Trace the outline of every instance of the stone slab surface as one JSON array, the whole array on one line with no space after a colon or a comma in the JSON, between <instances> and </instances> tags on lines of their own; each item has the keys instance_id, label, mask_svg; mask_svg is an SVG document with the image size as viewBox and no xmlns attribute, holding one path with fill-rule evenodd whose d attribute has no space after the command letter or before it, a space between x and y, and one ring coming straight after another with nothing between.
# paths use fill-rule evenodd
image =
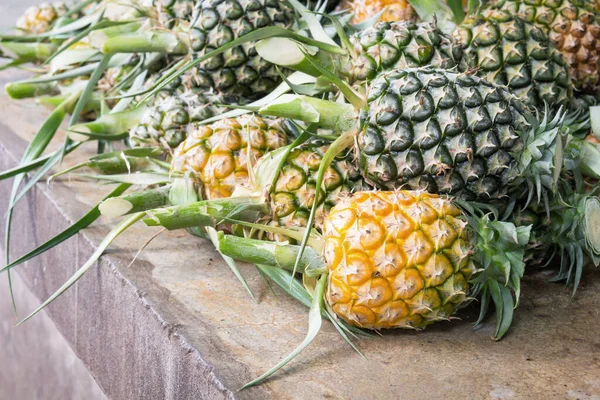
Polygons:
<instances>
[{"instance_id":1,"label":"stone slab surface","mask_svg":"<svg viewBox=\"0 0 600 400\"><path fill-rule=\"evenodd\" d=\"M48 317L43 315L17 329L35 331L31 339L47 349L57 340L54 326L76 356L110 399L268 399L432 399L600 399L600 269L587 269L581 288L573 301L561 285L544 284L544 274L526 276L521 300L510 335L500 342L492 342L493 322L490 318L480 330L472 331L473 310L466 310L459 321L437 324L423 332L391 331L381 337L356 341L366 359L353 352L329 323L325 323L321 334L305 352L262 387L240 392L236 389L280 360L303 339L307 326L307 310L276 289L274 296L251 266L240 266L260 302L255 304L209 244L180 231L159 235L133 264L129 265L137 250L158 231L139 224L118 239L105 256L82 280L48 308ZM89 210L111 188L78 181L74 175L46 185L41 183L16 209L11 256L16 257L58 233ZM22 316L62 285L87 258L115 222L103 219L83 233L19 269L17 279L31 295L18 304ZM0 95L0 170L16 165L28 140L48 113L29 102L14 102ZM6 26L6 15L25 7L24 2L2 0L0 7L0 26ZM4 349L1 371L19 368L19 360ZM0 182L0 216L4 213L11 185ZM94 153L91 145L81 154L66 158L63 168ZM19 377L24 385L37 385L36 380L53 378L35 375ZM91 399L98 390L91 384L82 383L70 393L88 390ZM0 343L11 345L14 334L0 329ZM4 71L0 76L2 83L16 76ZM4 311L8 297L4 289L0 293ZM7 324L3 310L0 327Z\"/></svg>"}]
</instances>

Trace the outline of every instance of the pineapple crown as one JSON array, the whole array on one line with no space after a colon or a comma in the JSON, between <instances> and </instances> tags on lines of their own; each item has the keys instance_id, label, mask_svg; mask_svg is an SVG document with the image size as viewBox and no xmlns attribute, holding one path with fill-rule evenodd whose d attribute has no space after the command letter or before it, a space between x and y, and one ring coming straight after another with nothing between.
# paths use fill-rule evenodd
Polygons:
<instances>
[{"instance_id":1,"label":"pineapple crown","mask_svg":"<svg viewBox=\"0 0 600 400\"><path fill-rule=\"evenodd\" d=\"M557 195L550 200L550 213L545 228L544 241L552 244L561 257L560 271L552 280L557 281L565 280L567 285L573 285L573 296L577 290L581 277L583 267L589 259L597 267L600 263L600 199L598 195L600 191L600 186L596 185L592 190L588 191L574 189L572 182L561 180Z\"/></svg>"},{"instance_id":2,"label":"pineapple crown","mask_svg":"<svg viewBox=\"0 0 600 400\"><path fill-rule=\"evenodd\" d=\"M527 204L536 196L537 202L541 202L547 197L547 193L555 191L559 175L563 165L564 143L562 126L565 119L561 109L555 113L551 120L552 112L547 106L540 122L539 115L523 112L530 126L529 132L523 137L524 147L520 154L516 155L519 161L519 176L516 182L523 181L527 187Z\"/></svg>"},{"instance_id":3,"label":"pineapple crown","mask_svg":"<svg viewBox=\"0 0 600 400\"><path fill-rule=\"evenodd\" d=\"M525 268L524 258L526 246L529 242L532 226L515 226L513 223L499 220L497 210L490 206L456 199L455 203L462 208L466 215L472 232L473 253L472 259L480 269L471 281L473 285L471 292L471 297L479 297L481 304L480 315L476 325L480 324L487 313L491 299L495 305L497 323L494 339L499 340L509 330L512 320L513 309L518 305L520 294L520 282L523 276Z\"/></svg>"}]
</instances>

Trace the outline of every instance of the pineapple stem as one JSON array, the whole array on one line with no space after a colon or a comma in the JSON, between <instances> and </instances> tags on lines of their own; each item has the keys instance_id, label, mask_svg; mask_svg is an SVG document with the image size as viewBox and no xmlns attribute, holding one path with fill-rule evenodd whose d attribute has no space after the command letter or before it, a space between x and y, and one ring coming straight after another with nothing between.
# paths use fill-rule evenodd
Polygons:
<instances>
[{"instance_id":1,"label":"pineapple stem","mask_svg":"<svg viewBox=\"0 0 600 400\"><path fill-rule=\"evenodd\" d=\"M267 214L268 210L268 205L261 199L250 197L233 198L203 201L171 207L152 210L148 212L149 217L143 220L149 226L163 226L169 230L182 229L203 226L215 227L224 220L231 219L246 221L255 221L261 216Z\"/></svg>"},{"instance_id":2,"label":"pineapple stem","mask_svg":"<svg viewBox=\"0 0 600 400\"><path fill-rule=\"evenodd\" d=\"M356 122L356 113L353 106L349 104L341 103L304 96L286 94L281 96L270 104L259 109L259 114L286 118L315 124L325 129L331 129L337 132L344 132L352 129Z\"/></svg>"},{"instance_id":3,"label":"pineapple stem","mask_svg":"<svg viewBox=\"0 0 600 400\"><path fill-rule=\"evenodd\" d=\"M144 105L128 110L110 114L105 114L96 120L91 122L73 125L69 129L69 136L73 141L83 142L89 139L89 134L117 135L126 132L140 121L147 109Z\"/></svg>"},{"instance_id":4,"label":"pineapple stem","mask_svg":"<svg viewBox=\"0 0 600 400\"><path fill-rule=\"evenodd\" d=\"M6 56L13 59L32 61L44 61L49 57L57 50L57 46L52 43L45 43L9 42L0 42L0 51Z\"/></svg>"},{"instance_id":5,"label":"pineapple stem","mask_svg":"<svg viewBox=\"0 0 600 400\"><path fill-rule=\"evenodd\" d=\"M14 82L16 83L7 83L5 86L6 93L13 99L22 99L36 97L46 95L55 95L59 93L59 92L55 83L45 83L39 84ZM60 100L57 105L61 103L68 96L66 96Z\"/></svg>"},{"instance_id":6,"label":"pineapple stem","mask_svg":"<svg viewBox=\"0 0 600 400\"><path fill-rule=\"evenodd\" d=\"M118 197L112 197L102 202L99 206L100 213L110 218L115 218L130 214L154 209L159 207L163 207L169 203L169 198L170 186L166 186L155 189L145 190Z\"/></svg>"},{"instance_id":7,"label":"pineapple stem","mask_svg":"<svg viewBox=\"0 0 600 400\"><path fill-rule=\"evenodd\" d=\"M186 54L188 51L188 46L179 36L172 32L156 31L143 32L127 34L111 37L105 40L100 49L104 54L125 53L145 53L154 52L172 54Z\"/></svg>"},{"instance_id":8,"label":"pineapple stem","mask_svg":"<svg viewBox=\"0 0 600 400\"><path fill-rule=\"evenodd\" d=\"M218 250L225 255L237 260L257 264L262 264L279 267L293 272L295 262L300 250L299 246L291 245L285 242L280 243L240 237L233 235L225 235L221 234L218 243ZM319 254L309 247L303 254L297 271L303 274L310 272L311 276L317 276L327 270Z\"/></svg>"},{"instance_id":9,"label":"pineapple stem","mask_svg":"<svg viewBox=\"0 0 600 400\"><path fill-rule=\"evenodd\" d=\"M58 106L65 100L69 97L69 94L62 94L54 96L46 96L35 99L36 103L51 109L54 109ZM91 96L84 109L84 112L92 111L100 109L101 97L100 93L94 92ZM40 95L40 93L36 93L35 95L22 97L20 98L31 97L36 97ZM12 98L16 98L14 97L11 95ZM13 84L8 84L7 86ZM9 90L7 87L7 92Z\"/></svg>"},{"instance_id":10,"label":"pineapple stem","mask_svg":"<svg viewBox=\"0 0 600 400\"><path fill-rule=\"evenodd\" d=\"M89 33L88 37L91 45L96 48L102 49L107 40L113 37L134 33L136 31L141 27L141 23L137 21L107 27L102 29L96 29Z\"/></svg>"}]
</instances>

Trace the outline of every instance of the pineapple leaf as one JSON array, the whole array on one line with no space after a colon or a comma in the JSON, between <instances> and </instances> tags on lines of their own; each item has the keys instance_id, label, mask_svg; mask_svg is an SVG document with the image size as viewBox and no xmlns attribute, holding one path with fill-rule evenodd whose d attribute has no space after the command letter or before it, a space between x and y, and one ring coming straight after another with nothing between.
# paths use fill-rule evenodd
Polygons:
<instances>
[{"instance_id":1,"label":"pineapple leaf","mask_svg":"<svg viewBox=\"0 0 600 400\"><path fill-rule=\"evenodd\" d=\"M490 296L489 291L487 285L482 285L484 286L480 286L480 291L479 295L480 299L480 309L479 316L477 320L474 324L474 328L478 328L485 318L489 309L489 302Z\"/></svg>"},{"instance_id":2,"label":"pineapple leaf","mask_svg":"<svg viewBox=\"0 0 600 400\"><path fill-rule=\"evenodd\" d=\"M18 324L19 326L34 316L59 297L63 293L79 280L99 259L109 245L122 233L136 222L144 217L145 213L141 212L140 213L134 214L126 218L117 225L105 238L100 244L94 253L80 269L62 286L47 300Z\"/></svg>"},{"instance_id":3,"label":"pineapple leaf","mask_svg":"<svg viewBox=\"0 0 600 400\"><path fill-rule=\"evenodd\" d=\"M91 96L91 94L102 74L109 65L111 57L106 55L99 64L93 73L81 95L79 95L70 119L69 126L73 126L75 124L84 108ZM60 150L54 153L52 157L48 158L44 165L32 176L28 182L18 195L15 198L14 204L24 196L42 177L48 171L67 154L67 150L72 144L71 140L67 137L64 144Z\"/></svg>"},{"instance_id":4,"label":"pineapple leaf","mask_svg":"<svg viewBox=\"0 0 600 400\"><path fill-rule=\"evenodd\" d=\"M80 174L79 176L91 179L100 180L116 183L126 183L134 185L139 185L146 186L153 185L170 183L171 179L168 173L150 172L136 172L138 173L107 175L109 176L94 174Z\"/></svg>"},{"instance_id":5,"label":"pineapple leaf","mask_svg":"<svg viewBox=\"0 0 600 400\"><path fill-rule=\"evenodd\" d=\"M128 132L123 132L118 134L106 133L99 133L79 131L71 128L69 131L69 136L71 140L78 142L84 142L91 139L94 140L115 141L119 141L124 139L129 136Z\"/></svg>"},{"instance_id":6,"label":"pineapple leaf","mask_svg":"<svg viewBox=\"0 0 600 400\"><path fill-rule=\"evenodd\" d=\"M78 67L63 73L46 76L19 81L18 83L27 83L31 84L40 83L44 83L68 80L83 76L86 76L94 73L102 63L102 61ZM107 67L117 67L125 64L131 60L131 54L116 54L111 60Z\"/></svg>"},{"instance_id":7,"label":"pineapple leaf","mask_svg":"<svg viewBox=\"0 0 600 400\"><path fill-rule=\"evenodd\" d=\"M262 264L256 264L257 268L261 271L287 293L292 297L307 307L310 307L312 300L310 295L302 285L295 279L293 277L290 272L279 267Z\"/></svg>"},{"instance_id":8,"label":"pineapple leaf","mask_svg":"<svg viewBox=\"0 0 600 400\"><path fill-rule=\"evenodd\" d=\"M311 34L315 40L317 40L332 46L339 47L337 43L330 38L324 30L322 26L314 14L298 1L296 0L287 0L300 14L307 25Z\"/></svg>"},{"instance_id":9,"label":"pineapple leaf","mask_svg":"<svg viewBox=\"0 0 600 400\"><path fill-rule=\"evenodd\" d=\"M320 93L320 90L316 87L314 83L312 84L297 85L288 80L288 78L283 74L278 66L275 67L279 75L286 84L290 87L293 92L297 94L302 95L312 96Z\"/></svg>"},{"instance_id":10,"label":"pineapple leaf","mask_svg":"<svg viewBox=\"0 0 600 400\"><path fill-rule=\"evenodd\" d=\"M279 267L262 264L256 264L257 268L280 287L282 290L305 306L310 307L312 302L312 298L310 294L302 284L298 280L293 278L290 271L288 271ZM375 337L371 333L349 325L342 321L337 321L341 329L354 335L358 335L366 337ZM331 320L335 318L327 310L323 310L322 317Z\"/></svg>"},{"instance_id":11,"label":"pineapple leaf","mask_svg":"<svg viewBox=\"0 0 600 400\"><path fill-rule=\"evenodd\" d=\"M176 63L170 68L163 73L163 75L153 84L157 85L161 83L168 78L171 74L175 72L184 65L188 61L186 56L184 57ZM146 94L152 91L154 89L151 87L147 89L131 93L128 93L124 95L114 96L108 96L104 99L111 100L117 100L125 98L132 98ZM139 105L144 103L144 101L141 101L137 104Z\"/></svg>"},{"instance_id":12,"label":"pineapple leaf","mask_svg":"<svg viewBox=\"0 0 600 400\"><path fill-rule=\"evenodd\" d=\"M465 13L463 7L462 0L447 0L447 3L454 17L454 21L458 24L459 24L463 21L465 17Z\"/></svg>"},{"instance_id":13,"label":"pineapple leaf","mask_svg":"<svg viewBox=\"0 0 600 400\"><path fill-rule=\"evenodd\" d=\"M325 310L329 318L328 318L332 324L345 341L362 357L366 360L366 358L362 352L357 348L348 335L342 328L339 322L335 316L331 313L328 307Z\"/></svg>"},{"instance_id":14,"label":"pineapple leaf","mask_svg":"<svg viewBox=\"0 0 600 400\"><path fill-rule=\"evenodd\" d=\"M231 270L242 285L247 291L255 303L258 304L258 301L255 296L243 275L241 273L234 259L223 254L219 249L219 240L217 230L211 227L207 227L205 228L209 238L225 262Z\"/></svg>"},{"instance_id":15,"label":"pineapple leaf","mask_svg":"<svg viewBox=\"0 0 600 400\"><path fill-rule=\"evenodd\" d=\"M600 140L600 106L593 106L589 108L589 109L591 124L591 126L592 132L595 138Z\"/></svg>"},{"instance_id":16,"label":"pineapple leaf","mask_svg":"<svg viewBox=\"0 0 600 400\"><path fill-rule=\"evenodd\" d=\"M96 220L101 214L99 210L99 205L106 200L120 195L128 189L132 185L126 184L120 184L90 211L79 220L62 232L35 249L29 252L6 266L0 270L0 273L11 269L47 251L65 241L87 227Z\"/></svg>"},{"instance_id":17,"label":"pineapple leaf","mask_svg":"<svg viewBox=\"0 0 600 400\"><path fill-rule=\"evenodd\" d=\"M327 18L331 21L337 35L342 45L342 48L348 51L353 50L353 47L349 40L348 36L344 27L339 18L336 16L324 13L326 14L320 14Z\"/></svg>"},{"instance_id":18,"label":"pineapple leaf","mask_svg":"<svg viewBox=\"0 0 600 400\"><path fill-rule=\"evenodd\" d=\"M16 67L22 64L29 62L26 60L15 59L0 66L0 71L2 71Z\"/></svg>"},{"instance_id":19,"label":"pineapple leaf","mask_svg":"<svg viewBox=\"0 0 600 400\"><path fill-rule=\"evenodd\" d=\"M320 330L322 323L323 300L325 288L327 283L327 274L323 274L318 281L312 299L311 307L309 313L309 326L307 334L302 343L291 353L275 366L259 377L243 386L240 390L242 390L257 385L266 379L288 363L305 349L314 339Z\"/></svg>"},{"instance_id":20,"label":"pineapple leaf","mask_svg":"<svg viewBox=\"0 0 600 400\"><path fill-rule=\"evenodd\" d=\"M21 160L21 164L33 161L41 155L48 145L50 141L54 136L72 104L79 98L79 93L74 93L51 113L38 132L29 144ZM10 236L12 221L13 209L19 198L17 195L19 188L25 177L25 173L21 173L15 176L7 208L6 217L6 225L4 245L6 253L6 265L10 264ZM13 309L16 316L16 306L12 289L12 278L8 272L9 288Z\"/></svg>"},{"instance_id":21,"label":"pineapple leaf","mask_svg":"<svg viewBox=\"0 0 600 400\"><path fill-rule=\"evenodd\" d=\"M17 175L23 173L28 172L45 164L48 160L50 158L56 155L56 154L62 150L58 150L45 156L40 157L28 162L20 164L19 166L4 171L0 173L0 181ZM67 148L66 152L67 154L76 149L82 143L73 143Z\"/></svg>"},{"instance_id":22,"label":"pineapple leaf","mask_svg":"<svg viewBox=\"0 0 600 400\"><path fill-rule=\"evenodd\" d=\"M311 55L304 49L300 48L309 64L322 74L327 79L333 83L343 94L346 99L354 106L355 110L360 110L366 105L366 99L362 98L353 88L328 69L323 66L315 57Z\"/></svg>"},{"instance_id":23,"label":"pineapple leaf","mask_svg":"<svg viewBox=\"0 0 600 400\"><path fill-rule=\"evenodd\" d=\"M328 149L323 158L319 167L315 184L315 193L308 220L306 225L309 229L307 229L302 240L296 261L294 267L294 274L301 261L304 252L309 240L312 229L310 229L313 226L318 206L318 200L321 196L322 184L325 173L333 160L339 153L352 145L356 136L356 130L349 130L340 136Z\"/></svg>"},{"instance_id":24,"label":"pineapple leaf","mask_svg":"<svg viewBox=\"0 0 600 400\"><path fill-rule=\"evenodd\" d=\"M494 336L494 340L499 340L503 337L510 327L512 323L514 306L511 290L506 287L501 285L495 281L490 281L489 285L491 297L495 305L496 311L496 330Z\"/></svg>"}]
</instances>

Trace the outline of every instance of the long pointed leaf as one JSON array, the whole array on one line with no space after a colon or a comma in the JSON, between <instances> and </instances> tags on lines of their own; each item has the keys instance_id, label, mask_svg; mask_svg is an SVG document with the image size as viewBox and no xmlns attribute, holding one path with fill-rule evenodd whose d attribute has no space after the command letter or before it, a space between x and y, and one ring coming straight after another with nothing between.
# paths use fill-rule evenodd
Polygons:
<instances>
[{"instance_id":1,"label":"long pointed leaf","mask_svg":"<svg viewBox=\"0 0 600 400\"><path fill-rule=\"evenodd\" d=\"M254 386L258 384L266 379L288 363L305 349L314 339L320 330L322 323L322 319L321 315L323 308L323 298L325 289L327 282L327 274L323 274L318 281L314 292L311 307L309 313L309 328L306 336L302 343L291 353L275 366L258 378L248 383L241 388L241 390Z\"/></svg>"},{"instance_id":2,"label":"long pointed leaf","mask_svg":"<svg viewBox=\"0 0 600 400\"><path fill-rule=\"evenodd\" d=\"M258 303L257 299L252 291L243 275L241 273L234 259L225 255L219 251L219 244L218 233L214 228L210 227L205 227L209 238L223 259L239 281L251 296L255 303Z\"/></svg>"},{"instance_id":3,"label":"long pointed leaf","mask_svg":"<svg viewBox=\"0 0 600 400\"><path fill-rule=\"evenodd\" d=\"M113 229L100 244L97 249L86 263L62 286L47 300L40 306L18 324L19 326L34 316L59 297L63 293L79 280L99 259L109 245L122 233L136 222L140 220L145 216L145 212L139 212L141 213L134 214L126 218Z\"/></svg>"},{"instance_id":4,"label":"long pointed leaf","mask_svg":"<svg viewBox=\"0 0 600 400\"><path fill-rule=\"evenodd\" d=\"M70 118L69 127L74 125L77 121L80 115L91 96L93 90L97 82L110 63L111 56L107 55L102 60L97 67L78 100L72 113ZM27 184L15 198L15 203L21 199L56 163L63 159L67 153L67 149L74 143L67 136L65 143L60 151L56 152L53 156L49 158L46 162L28 182Z\"/></svg>"},{"instance_id":5,"label":"long pointed leaf","mask_svg":"<svg viewBox=\"0 0 600 400\"><path fill-rule=\"evenodd\" d=\"M52 157L56 155L56 153L62 151L62 149L61 149L49 154L25 163L23 163L16 167L4 171L0 173L0 181L17 175L23 173L29 172L43 165ZM79 147L80 143L74 143L68 147L66 151L67 154Z\"/></svg>"},{"instance_id":6,"label":"long pointed leaf","mask_svg":"<svg viewBox=\"0 0 600 400\"><path fill-rule=\"evenodd\" d=\"M11 269L47 251L65 241L75 235L80 231L88 226L99 218L101 214L99 210L99 205L104 201L110 198L119 196L131 186L130 184L120 184L91 210L80 219L68 228L48 241L9 264L0 270L0 273Z\"/></svg>"},{"instance_id":7,"label":"long pointed leaf","mask_svg":"<svg viewBox=\"0 0 600 400\"><path fill-rule=\"evenodd\" d=\"M26 163L35 159L41 155L50 141L54 136L65 117L68 109L74 101L78 98L79 94L75 93L62 103L52 112L28 146L24 153L21 163ZM13 210L14 206L18 200L17 195L18 190L25 177L24 173L15 176L10 196L6 214L6 225L4 245L6 254L5 255L6 266L10 263L10 235L11 231ZM14 294L12 288L12 280L9 272L8 276L9 288L13 309L16 316L16 305L14 299Z\"/></svg>"}]
</instances>

